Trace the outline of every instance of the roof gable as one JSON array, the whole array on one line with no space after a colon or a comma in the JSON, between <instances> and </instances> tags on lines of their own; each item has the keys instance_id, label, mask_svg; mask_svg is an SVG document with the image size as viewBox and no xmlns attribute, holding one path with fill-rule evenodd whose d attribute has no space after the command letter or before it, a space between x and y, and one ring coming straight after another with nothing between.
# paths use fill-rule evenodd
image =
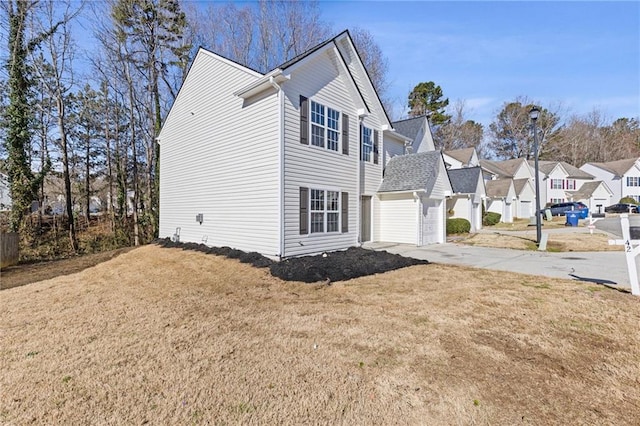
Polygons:
<instances>
[{"instance_id":1,"label":"roof gable","mask_svg":"<svg viewBox=\"0 0 640 426\"><path fill-rule=\"evenodd\" d=\"M443 160L439 151L428 152L396 156L390 159L384 171L383 180L378 190L380 192L417 191L422 190L428 192L435 184L443 167L442 166Z\"/></svg>"},{"instance_id":2,"label":"roof gable","mask_svg":"<svg viewBox=\"0 0 640 426\"><path fill-rule=\"evenodd\" d=\"M488 197L493 198L508 198L513 197L515 192L512 179L498 179L485 182L486 192Z\"/></svg>"},{"instance_id":3,"label":"roof gable","mask_svg":"<svg viewBox=\"0 0 640 426\"><path fill-rule=\"evenodd\" d=\"M454 193L467 194L476 193L478 186L478 181L483 179L480 177L482 176L480 167L469 167L471 168L449 169L447 171L452 187Z\"/></svg>"},{"instance_id":4,"label":"roof gable","mask_svg":"<svg viewBox=\"0 0 640 426\"><path fill-rule=\"evenodd\" d=\"M632 158L628 159L624 159L615 161L600 163L586 163L588 164L606 171L612 174L617 177L621 177L625 175L629 170L635 166L639 158Z\"/></svg>"},{"instance_id":5,"label":"roof gable","mask_svg":"<svg viewBox=\"0 0 640 426\"><path fill-rule=\"evenodd\" d=\"M572 195L574 199L587 199L591 198L594 193L597 189L601 187L606 190L611 197L613 194L612 192L604 182L600 181L595 181L593 182L586 182L581 186L579 190L575 191L566 191L567 193Z\"/></svg>"},{"instance_id":6,"label":"roof gable","mask_svg":"<svg viewBox=\"0 0 640 426\"><path fill-rule=\"evenodd\" d=\"M475 148L471 147L469 148L465 148L461 149L451 150L444 151L445 154L454 159L461 162L463 164L469 164L472 162L475 151Z\"/></svg>"}]
</instances>

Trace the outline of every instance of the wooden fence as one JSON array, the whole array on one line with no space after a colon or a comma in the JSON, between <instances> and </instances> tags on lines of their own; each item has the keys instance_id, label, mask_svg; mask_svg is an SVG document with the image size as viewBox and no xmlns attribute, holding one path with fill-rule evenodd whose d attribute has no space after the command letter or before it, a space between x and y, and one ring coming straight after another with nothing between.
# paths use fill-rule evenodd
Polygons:
<instances>
[{"instance_id":1,"label":"wooden fence","mask_svg":"<svg viewBox=\"0 0 640 426\"><path fill-rule=\"evenodd\" d=\"M17 264L19 259L19 237L18 233L14 232L4 233L0 233L0 268L4 268L13 265Z\"/></svg>"}]
</instances>

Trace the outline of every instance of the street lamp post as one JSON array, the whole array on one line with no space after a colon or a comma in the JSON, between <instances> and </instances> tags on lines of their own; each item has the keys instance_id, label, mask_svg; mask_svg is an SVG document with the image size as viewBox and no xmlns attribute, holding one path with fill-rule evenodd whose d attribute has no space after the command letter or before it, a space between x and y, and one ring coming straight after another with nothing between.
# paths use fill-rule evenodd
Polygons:
<instances>
[{"instance_id":1,"label":"street lamp post","mask_svg":"<svg viewBox=\"0 0 640 426\"><path fill-rule=\"evenodd\" d=\"M530 109L529 115L532 123L534 143L534 154L535 182L536 204L536 242L539 247L541 240L541 229L540 206L540 192L539 173L538 150L538 143L536 122L539 116L540 111L535 105Z\"/></svg>"}]
</instances>

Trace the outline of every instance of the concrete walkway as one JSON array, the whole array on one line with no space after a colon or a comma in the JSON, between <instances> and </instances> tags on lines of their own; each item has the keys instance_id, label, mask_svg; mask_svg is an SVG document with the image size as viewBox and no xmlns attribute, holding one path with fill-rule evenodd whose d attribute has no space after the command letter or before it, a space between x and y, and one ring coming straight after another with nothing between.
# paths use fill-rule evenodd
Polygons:
<instances>
[{"instance_id":1,"label":"concrete walkway","mask_svg":"<svg viewBox=\"0 0 640 426\"><path fill-rule=\"evenodd\" d=\"M555 253L479 247L453 243L440 244L418 247L406 244L382 243L366 243L363 247L378 250L383 250L408 257L423 259L436 263L460 265L559 278L570 279L609 285L616 288L630 288L625 256L624 252L573 252Z\"/></svg>"}]
</instances>

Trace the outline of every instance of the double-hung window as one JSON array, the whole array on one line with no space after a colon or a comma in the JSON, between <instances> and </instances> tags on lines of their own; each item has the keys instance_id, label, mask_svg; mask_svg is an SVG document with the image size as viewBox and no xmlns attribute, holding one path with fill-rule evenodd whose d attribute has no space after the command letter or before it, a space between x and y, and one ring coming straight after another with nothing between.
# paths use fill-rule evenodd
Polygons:
<instances>
[{"instance_id":1,"label":"double-hung window","mask_svg":"<svg viewBox=\"0 0 640 426\"><path fill-rule=\"evenodd\" d=\"M311 100L311 143L312 145L334 151L339 151L340 119L340 112Z\"/></svg>"},{"instance_id":2,"label":"double-hung window","mask_svg":"<svg viewBox=\"0 0 640 426\"><path fill-rule=\"evenodd\" d=\"M632 187L636 186L640 186L640 177L627 177L627 186Z\"/></svg>"},{"instance_id":3,"label":"double-hung window","mask_svg":"<svg viewBox=\"0 0 640 426\"><path fill-rule=\"evenodd\" d=\"M328 191L317 189L310 189L310 201L311 233L335 232L339 232L340 214L339 204L340 194L338 191Z\"/></svg>"},{"instance_id":4,"label":"double-hung window","mask_svg":"<svg viewBox=\"0 0 640 426\"><path fill-rule=\"evenodd\" d=\"M373 130L363 125L362 130L362 160L368 162L372 162L372 154L374 149Z\"/></svg>"},{"instance_id":5,"label":"double-hung window","mask_svg":"<svg viewBox=\"0 0 640 426\"><path fill-rule=\"evenodd\" d=\"M551 189L563 189L563 180L561 179L551 179Z\"/></svg>"},{"instance_id":6,"label":"double-hung window","mask_svg":"<svg viewBox=\"0 0 640 426\"><path fill-rule=\"evenodd\" d=\"M566 182L566 189L569 190L575 190L576 188L576 181L573 179L567 179Z\"/></svg>"}]
</instances>

